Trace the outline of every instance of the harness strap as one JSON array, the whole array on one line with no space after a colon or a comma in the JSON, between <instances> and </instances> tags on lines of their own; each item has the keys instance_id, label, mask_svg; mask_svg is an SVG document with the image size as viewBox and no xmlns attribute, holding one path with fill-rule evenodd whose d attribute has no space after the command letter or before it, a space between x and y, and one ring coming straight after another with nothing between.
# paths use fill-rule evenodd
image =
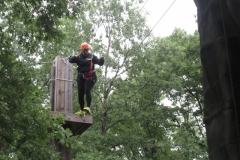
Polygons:
<instances>
[{"instance_id":1,"label":"harness strap","mask_svg":"<svg viewBox=\"0 0 240 160\"><path fill-rule=\"evenodd\" d=\"M90 69L88 73L89 77L84 78L87 80L88 80L92 78L93 68L92 70L93 66L93 61L92 63L93 58L93 54L92 53L91 58L90 62L91 60L90 65ZM93 36L94 38L94 29L92 29L91 32L92 32L91 37L92 35L92 52L93 50L94 40Z\"/></svg>"},{"instance_id":2,"label":"harness strap","mask_svg":"<svg viewBox=\"0 0 240 160\"><path fill-rule=\"evenodd\" d=\"M85 77L86 80L90 80L88 79L92 78L93 69L92 71L93 65L92 61L93 55L93 53L91 58L90 62L91 60L90 65L90 69L88 73L89 75L89 77Z\"/></svg>"}]
</instances>

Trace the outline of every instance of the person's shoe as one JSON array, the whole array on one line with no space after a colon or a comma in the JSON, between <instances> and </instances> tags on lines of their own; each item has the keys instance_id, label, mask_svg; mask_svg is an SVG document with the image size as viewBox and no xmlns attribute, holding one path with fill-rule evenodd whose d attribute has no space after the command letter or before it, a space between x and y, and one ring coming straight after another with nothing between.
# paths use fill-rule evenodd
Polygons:
<instances>
[{"instance_id":1,"label":"person's shoe","mask_svg":"<svg viewBox=\"0 0 240 160\"><path fill-rule=\"evenodd\" d=\"M84 107L83 111L87 113L87 114L91 114L91 109L88 107Z\"/></svg>"},{"instance_id":2,"label":"person's shoe","mask_svg":"<svg viewBox=\"0 0 240 160\"><path fill-rule=\"evenodd\" d=\"M74 114L76 114L81 116L85 115L85 112L81 110L79 110L79 111Z\"/></svg>"}]
</instances>

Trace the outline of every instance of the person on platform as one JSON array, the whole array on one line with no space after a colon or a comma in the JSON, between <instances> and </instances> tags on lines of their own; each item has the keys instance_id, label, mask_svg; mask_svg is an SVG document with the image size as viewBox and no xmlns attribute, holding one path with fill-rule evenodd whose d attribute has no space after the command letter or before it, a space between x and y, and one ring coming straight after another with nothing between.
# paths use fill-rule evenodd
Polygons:
<instances>
[{"instance_id":1,"label":"person on platform","mask_svg":"<svg viewBox=\"0 0 240 160\"><path fill-rule=\"evenodd\" d=\"M80 46L81 53L78 55L69 57L69 62L71 63L75 63L79 66L77 67L78 73L77 79L78 89L78 101L80 106L80 110L79 111L74 114L76 114L80 115L91 114L91 108L90 110L92 100L91 91L93 87L97 81L97 76L95 70L95 64L97 64L101 66L104 64L104 57L102 56L99 58L96 56L90 53L89 54L90 45L84 42ZM86 95L86 102L87 106L83 105L85 104L84 99L84 95Z\"/></svg>"}]
</instances>

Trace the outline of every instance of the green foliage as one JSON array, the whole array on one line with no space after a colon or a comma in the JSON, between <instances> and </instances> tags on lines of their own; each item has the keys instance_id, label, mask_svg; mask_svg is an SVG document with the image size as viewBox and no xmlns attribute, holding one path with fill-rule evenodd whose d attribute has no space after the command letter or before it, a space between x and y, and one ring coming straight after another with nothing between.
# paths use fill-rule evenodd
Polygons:
<instances>
[{"instance_id":1,"label":"green foliage","mask_svg":"<svg viewBox=\"0 0 240 160\"><path fill-rule=\"evenodd\" d=\"M72 18L76 15L76 11L80 4L79 2L67 1L63 0L59 1L33 1L21 0L19 1L3 1L0 5L0 18L1 22L0 27L0 75L1 73L0 84L1 89L0 96L0 118L1 122L0 133L0 159L59 159L59 155L55 152L49 144L51 139L60 139L64 144L69 143L67 139L71 134L69 131L65 131L62 127L62 121L58 120L53 121L48 112L48 108L43 107L45 97L38 82L40 81L39 76L36 76L38 71L35 67L37 54L42 43L46 41L49 43L60 43L65 35L59 27L61 18L71 17Z\"/></svg>"},{"instance_id":2,"label":"green foliage","mask_svg":"<svg viewBox=\"0 0 240 160\"><path fill-rule=\"evenodd\" d=\"M53 156L53 159L57 159L57 154L52 153L51 149L48 144L50 139L58 136L59 135L54 135L50 132L50 128L56 132L61 133L60 126L61 128L61 123L57 123L52 121L48 114L48 109L43 108L41 105L42 100L41 98L41 94L35 85L31 84L30 71L22 70L22 62L15 62L12 66L7 69L0 70L4 76L1 80L1 85L2 91L0 95L1 109L0 115L1 125L0 133L1 149L0 151L2 156L8 156L8 154L12 154L19 159L27 159L31 157L34 159L40 159L37 157L44 157L47 159L50 155Z\"/></svg>"},{"instance_id":3,"label":"green foliage","mask_svg":"<svg viewBox=\"0 0 240 160\"><path fill-rule=\"evenodd\" d=\"M180 29L176 29L171 36L164 38L159 38L149 42L147 46L152 46L141 50L146 50L146 52L140 52L141 57L132 57L130 64L135 64L128 66L127 76L125 80L121 78L108 79L104 82L101 78L99 86L106 84L113 86L111 92L106 98L104 106L106 110L99 110L96 108L94 117L95 123L93 127L80 137L81 145L87 149L81 152L81 148L76 157L87 158L92 153L106 156L118 156L111 159L119 159L123 158L130 159L207 159L207 152L205 132L202 120L203 113L202 110L202 102L201 69L199 53L199 37L197 32L192 35L188 35ZM166 99L170 100L172 104L165 104ZM103 137L100 136L100 130Z\"/></svg>"},{"instance_id":4,"label":"green foliage","mask_svg":"<svg viewBox=\"0 0 240 160\"><path fill-rule=\"evenodd\" d=\"M147 26L143 11L139 11L137 7L143 1L120 1L116 0L82 1L27 1L8 1L0 4L1 9L0 14L1 23L0 28L0 73L2 77L0 81L1 90L0 95L0 159L60 159L58 155L49 144L51 139L59 139L62 144L72 147L72 159L137 159L146 160L151 159L155 160L162 159L207 159L205 130L202 120L203 112L202 101L201 68L199 54L199 37L196 31L192 36L180 29L175 29L171 36L163 38L150 37L153 39L143 43L150 30ZM97 67L98 81L94 87L92 107L94 121L94 125L80 136L73 137L70 130L65 130L61 127L65 119L59 115L57 119L52 120L48 113L49 99L49 81L51 77L50 73L52 62L57 55L69 56L79 54L79 44L83 42L91 43L91 28L95 31L94 43L92 52L97 56L105 55L105 67ZM74 109L78 111L77 94L75 86ZM166 104L166 99L172 103Z\"/></svg>"},{"instance_id":5,"label":"green foliage","mask_svg":"<svg viewBox=\"0 0 240 160\"><path fill-rule=\"evenodd\" d=\"M131 3L126 3L122 4L117 1L93 1L89 7L91 15L88 19L103 27L107 43L104 44L105 48L101 48L100 42L96 52L104 52L105 60L105 66L94 89L94 101L92 107L95 125L81 136L79 145L74 146L74 156L76 159L91 158L98 156L108 157L115 159L127 158L128 159L179 159L183 158L192 159L207 159L206 149L205 134L202 118L201 69L199 55L199 38L197 32L192 35L188 35L180 29L176 29L171 36L164 38L158 38L143 44L135 38L143 40L148 30L144 28L144 21L141 21L143 17L138 14ZM171 106L164 104L165 99L169 99L172 103ZM113 11L109 9L113 6L118 9ZM127 15L126 17L118 16L122 14ZM100 40L103 37L99 35Z\"/></svg>"}]
</instances>

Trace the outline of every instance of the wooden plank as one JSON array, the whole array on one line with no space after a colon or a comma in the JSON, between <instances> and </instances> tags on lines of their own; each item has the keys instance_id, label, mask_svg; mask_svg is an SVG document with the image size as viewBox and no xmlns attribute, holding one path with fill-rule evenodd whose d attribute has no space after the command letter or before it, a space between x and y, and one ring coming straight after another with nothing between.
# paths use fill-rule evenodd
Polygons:
<instances>
[{"instance_id":1,"label":"wooden plank","mask_svg":"<svg viewBox=\"0 0 240 160\"><path fill-rule=\"evenodd\" d=\"M68 85L68 80L67 82L68 78L68 73L69 75L68 70L69 64L68 66L67 62L65 62L65 68L66 66L65 73L65 80L66 78L65 85L65 98L64 96L65 102L65 113L69 113L69 98L68 100L69 93L68 95L69 90Z\"/></svg>"},{"instance_id":2,"label":"wooden plank","mask_svg":"<svg viewBox=\"0 0 240 160\"><path fill-rule=\"evenodd\" d=\"M93 120L92 116L80 116L75 114L62 112L58 112L50 111L50 114L54 117L52 118L56 118L58 113L59 114L60 114L64 116L66 121L78 122L82 123L93 124Z\"/></svg>"},{"instance_id":3,"label":"wooden plank","mask_svg":"<svg viewBox=\"0 0 240 160\"><path fill-rule=\"evenodd\" d=\"M69 74L70 74L69 78L70 78L72 82L70 83L69 84L70 89L69 92L69 97L70 95L69 99L70 101L69 105L71 106L70 111L72 114L73 110L73 94L74 96L73 92L74 94L73 89L73 80L74 82L73 77L73 64L69 64L71 65L71 68L69 70Z\"/></svg>"},{"instance_id":4,"label":"wooden plank","mask_svg":"<svg viewBox=\"0 0 240 160\"><path fill-rule=\"evenodd\" d=\"M54 61L53 65L55 70L54 71L54 79L53 80L55 85L54 88L54 111L56 111L56 105L57 99L57 95L56 92L57 94L56 90L58 85L55 79L56 79L56 74L57 64L56 60L57 62L57 56L54 60Z\"/></svg>"},{"instance_id":5,"label":"wooden plank","mask_svg":"<svg viewBox=\"0 0 240 160\"><path fill-rule=\"evenodd\" d=\"M66 70L66 66L63 62L63 57L59 56L58 57L58 62L57 60L58 66L56 81L60 82L58 84L58 98L57 111L60 112L64 112L65 110L65 80L64 82Z\"/></svg>"},{"instance_id":6,"label":"wooden plank","mask_svg":"<svg viewBox=\"0 0 240 160\"><path fill-rule=\"evenodd\" d=\"M61 106L62 109L65 113L66 104L65 106L66 97L67 91L66 93L65 87L67 83L66 79L65 81L66 77L66 71L67 67L65 63L64 63L66 58L65 57L61 57L61 58L60 62L62 67L61 72L61 79L63 80L60 80L62 85L61 87L62 91L61 89L61 94L62 98L61 96L62 101Z\"/></svg>"},{"instance_id":7,"label":"wooden plank","mask_svg":"<svg viewBox=\"0 0 240 160\"><path fill-rule=\"evenodd\" d=\"M69 97L70 103L71 108L70 109L71 113L73 113L73 103L74 91L73 86L74 88L73 83L74 83L73 74L73 64L71 64L71 69L69 71L70 77L69 77L72 81L73 82L69 83L71 89L69 93Z\"/></svg>"},{"instance_id":8,"label":"wooden plank","mask_svg":"<svg viewBox=\"0 0 240 160\"><path fill-rule=\"evenodd\" d=\"M69 113L72 113L73 111L73 66L68 60L69 68L69 73L68 71L69 75L69 79L71 80L71 84L70 82L68 83L69 87L69 94L68 92L69 98L68 96L69 102Z\"/></svg>"},{"instance_id":9,"label":"wooden plank","mask_svg":"<svg viewBox=\"0 0 240 160\"><path fill-rule=\"evenodd\" d=\"M59 85L57 79L56 81L57 76L57 72L58 64L57 62L58 58L57 56L54 60L55 72L55 76L54 80L55 84L54 97L54 111L57 111L57 108L58 96L57 92L58 88Z\"/></svg>"},{"instance_id":10,"label":"wooden plank","mask_svg":"<svg viewBox=\"0 0 240 160\"><path fill-rule=\"evenodd\" d=\"M56 87L55 91L56 97L56 102L55 100L56 104L55 102L56 110L54 111L60 112L61 110L59 108L59 103L61 102L59 102L61 98L60 97L59 91L60 87L59 89L60 85L60 81L58 80L59 78L59 68L61 68L61 64L59 62L59 56L57 56L56 59L56 72L55 79Z\"/></svg>"},{"instance_id":11,"label":"wooden plank","mask_svg":"<svg viewBox=\"0 0 240 160\"><path fill-rule=\"evenodd\" d=\"M64 123L63 128L68 128L72 131L73 135L80 135L90 127L93 123L93 118L90 116L81 116L69 113L65 113L55 112L50 111L50 113L52 116L54 120L57 116L57 114L62 114L65 118L65 125Z\"/></svg>"},{"instance_id":12,"label":"wooden plank","mask_svg":"<svg viewBox=\"0 0 240 160\"><path fill-rule=\"evenodd\" d=\"M66 63L65 65L67 66L66 70L66 74L65 79L68 80L64 83L66 84L65 87L65 112L68 113L72 113L72 107L73 109L72 105L73 97L72 91L74 90L72 90L73 86L72 88L73 78L72 80L73 74L72 70L73 68L72 64L67 61L69 60L66 60L65 63Z\"/></svg>"},{"instance_id":13,"label":"wooden plank","mask_svg":"<svg viewBox=\"0 0 240 160\"><path fill-rule=\"evenodd\" d=\"M56 110L54 109L55 103L54 105L55 90L55 67L53 63L53 66L51 68L51 73L50 88L50 97L51 111L52 111Z\"/></svg>"}]
</instances>

